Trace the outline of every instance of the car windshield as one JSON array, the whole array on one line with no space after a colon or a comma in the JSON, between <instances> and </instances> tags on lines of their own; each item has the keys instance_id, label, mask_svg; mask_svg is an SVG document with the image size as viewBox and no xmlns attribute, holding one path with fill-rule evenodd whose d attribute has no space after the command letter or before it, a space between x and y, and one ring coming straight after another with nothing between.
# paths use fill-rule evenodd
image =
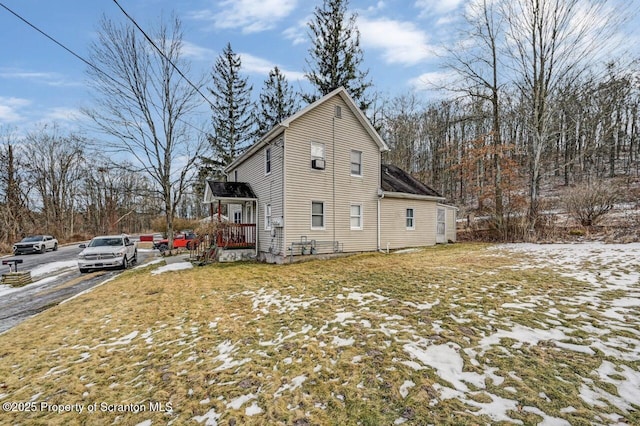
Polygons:
<instances>
[{"instance_id":1,"label":"car windshield","mask_svg":"<svg viewBox=\"0 0 640 426\"><path fill-rule=\"evenodd\" d=\"M20 241L25 242L34 242L41 241L43 240L43 236L29 236L24 238Z\"/></svg>"},{"instance_id":2,"label":"car windshield","mask_svg":"<svg viewBox=\"0 0 640 426\"><path fill-rule=\"evenodd\" d=\"M93 247L114 246L123 246L123 239L121 238L95 238L89 243L88 247Z\"/></svg>"}]
</instances>

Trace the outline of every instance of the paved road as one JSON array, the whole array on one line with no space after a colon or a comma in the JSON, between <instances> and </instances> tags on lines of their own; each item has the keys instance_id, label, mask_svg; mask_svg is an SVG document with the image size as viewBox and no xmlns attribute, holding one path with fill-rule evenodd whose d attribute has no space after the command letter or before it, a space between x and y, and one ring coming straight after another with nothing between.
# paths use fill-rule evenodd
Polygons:
<instances>
[{"instance_id":1,"label":"paved road","mask_svg":"<svg viewBox=\"0 0 640 426\"><path fill-rule=\"evenodd\" d=\"M72 246L60 247L58 251L39 254L5 257L1 260L14 259L19 259L24 262L18 265L18 271L31 271L34 283L25 287L9 289L0 284L0 334L13 327L31 316L56 305L74 295L91 288L122 271L99 271L86 274L80 274L76 261L78 253L82 250L76 245ZM142 263L149 258L155 256L154 252L138 251L138 262ZM0 271L4 273L9 271L8 266L2 265Z\"/></svg>"}]
</instances>

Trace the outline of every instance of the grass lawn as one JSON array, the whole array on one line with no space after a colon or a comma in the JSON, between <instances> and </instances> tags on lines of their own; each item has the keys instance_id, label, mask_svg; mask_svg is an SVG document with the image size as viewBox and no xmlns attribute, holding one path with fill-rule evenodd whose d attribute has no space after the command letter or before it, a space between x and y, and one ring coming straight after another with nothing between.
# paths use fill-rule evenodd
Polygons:
<instances>
[{"instance_id":1,"label":"grass lawn","mask_svg":"<svg viewBox=\"0 0 640 426\"><path fill-rule=\"evenodd\" d=\"M252 263L216 265L152 274L160 265L127 271L114 281L34 317L0 336L0 424L114 424L129 425L188 424L233 425L256 424L308 425L479 424L640 424L640 268L636 262L637 248L611 255L609 246L587 246L576 251L468 244L457 244L395 254L366 254L339 259L278 266Z\"/></svg>"}]
</instances>

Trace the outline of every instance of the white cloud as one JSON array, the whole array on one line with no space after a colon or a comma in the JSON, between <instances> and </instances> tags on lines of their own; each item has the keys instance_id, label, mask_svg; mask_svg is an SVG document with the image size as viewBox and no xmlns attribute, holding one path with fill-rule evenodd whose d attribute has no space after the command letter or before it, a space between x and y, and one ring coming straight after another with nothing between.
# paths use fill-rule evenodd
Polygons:
<instances>
[{"instance_id":1,"label":"white cloud","mask_svg":"<svg viewBox=\"0 0 640 426\"><path fill-rule=\"evenodd\" d=\"M422 17L434 14L443 14L450 13L456 10L465 0L416 0L415 5L418 8L422 10L420 16Z\"/></svg>"},{"instance_id":2,"label":"white cloud","mask_svg":"<svg viewBox=\"0 0 640 426\"><path fill-rule=\"evenodd\" d=\"M77 120L83 116L79 110L72 108L61 107L53 108L46 113L44 117L45 120L62 121L73 121Z\"/></svg>"},{"instance_id":3,"label":"white cloud","mask_svg":"<svg viewBox=\"0 0 640 426\"><path fill-rule=\"evenodd\" d=\"M375 5L369 6L366 10L368 11L367 12L371 13L380 11L386 8L386 3L383 1L378 1Z\"/></svg>"},{"instance_id":4,"label":"white cloud","mask_svg":"<svg viewBox=\"0 0 640 426\"><path fill-rule=\"evenodd\" d=\"M260 74L264 76L264 80L266 80L270 71L277 65L265 59L246 53L240 53L242 68L245 72L256 74ZM283 67L278 66L283 75L290 81L304 80L304 73L295 71L288 71L281 68Z\"/></svg>"},{"instance_id":5,"label":"white cloud","mask_svg":"<svg viewBox=\"0 0 640 426\"><path fill-rule=\"evenodd\" d=\"M288 28L283 31L283 34L287 40L288 39L292 41L293 45L298 45L304 43L308 41L307 33L308 27L308 23L312 18L310 14L306 19L298 21L297 25Z\"/></svg>"},{"instance_id":6,"label":"white cloud","mask_svg":"<svg viewBox=\"0 0 640 426\"><path fill-rule=\"evenodd\" d=\"M447 72L436 72L430 72L424 73L417 77L409 80L409 85L416 91L423 91L438 90L443 87L445 88L451 85L456 79L456 77L453 73Z\"/></svg>"},{"instance_id":7,"label":"white cloud","mask_svg":"<svg viewBox=\"0 0 640 426\"><path fill-rule=\"evenodd\" d=\"M72 87L83 86L82 81L72 80L66 80L64 77L57 73L27 71L12 69L0 69L0 78L9 79L25 80L56 87Z\"/></svg>"},{"instance_id":8,"label":"white cloud","mask_svg":"<svg viewBox=\"0 0 640 426\"><path fill-rule=\"evenodd\" d=\"M432 57L436 49L429 45L427 34L423 31L417 28L414 23L386 19L374 20L370 20L366 18L358 18L358 25L361 35L361 40L363 47L369 47L375 49L383 50L382 56L387 64L393 64L397 63L407 65L414 65L424 61Z\"/></svg>"},{"instance_id":9,"label":"white cloud","mask_svg":"<svg viewBox=\"0 0 640 426\"><path fill-rule=\"evenodd\" d=\"M19 108L29 105L31 102L25 99L10 97L12 98L0 97L0 124L17 122L23 120L24 118L19 112Z\"/></svg>"},{"instance_id":10,"label":"white cloud","mask_svg":"<svg viewBox=\"0 0 640 426\"><path fill-rule=\"evenodd\" d=\"M207 60L212 61L218 54L214 50L207 48L201 47L197 45L183 40L182 43L182 53L185 57L194 59L195 60Z\"/></svg>"},{"instance_id":11,"label":"white cloud","mask_svg":"<svg viewBox=\"0 0 640 426\"><path fill-rule=\"evenodd\" d=\"M197 20L211 21L215 29L225 29L242 28L242 33L253 33L273 29L278 21L286 17L296 8L298 0L222 0L217 3L216 10L222 10L215 13L208 10L202 10L191 13L190 17Z\"/></svg>"}]
</instances>

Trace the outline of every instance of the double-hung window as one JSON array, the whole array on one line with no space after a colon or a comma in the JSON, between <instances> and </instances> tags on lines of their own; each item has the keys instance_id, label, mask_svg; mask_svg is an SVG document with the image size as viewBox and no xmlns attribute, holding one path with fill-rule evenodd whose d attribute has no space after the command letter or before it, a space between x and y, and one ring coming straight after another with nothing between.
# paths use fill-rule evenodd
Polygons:
<instances>
[{"instance_id":1,"label":"double-hung window","mask_svg":"<svg viewBox=\"0 0 640 426\"><path fill-rule=\"evenodd\" d=\"M272 218L271 204L265 204L264 212L264 229L267 230L271 230L272 228L271 220Z\"/></svg>"},{"instance_id":2,"label":"double-hung window","mask_svg":"<svg viewBox=\"0 0 640 426\"><path fill-rule=\"evenodd\" d=\"M271 173L271 147L267 147L265 151L265 175L267 175Z\"/></svg>"},{"instance_id":3,"label":"double-hung window","mask_svg":"<svg viewBox=\"0 0 640 426\"><path fill-rule=\"evenodd\" d=\"M407 208L406 211L406 229L411 230L415 229L414 214L414 209L412 208Z\"/></svg>"},{"instance_id":4,"label":"double-hung window","mask_svg":"<svg viewBox=\"0 0 640 426\"><path fill-rule=\"evenodd\" d=\"M362 204L351 204L350 209L350 230L362 230L363 221L362 220Z\"/></svg>"},{"instance_id":5,"label":"double-hung window","mask_svg":"<svg viewBox=\"0 0 640 426\"><path fill-rule=\"evenodd\" d=\"M354 176L362 176L362 152L360 151L352 150L351 153L350 161L351 165L351 175Z\"/></svg>"},{"instance_id":6,"label":"double-hung window","mask_svg":"<svg viewBox=\"0 0 640 426\"><path fill-rule=\"evenodd\" d=\"M311 206L311 229L324 229L325 225L325 221L324 214L325 213L324 206L324 202L318 201L312 201Z\"/></svg>"}]
</instances>

